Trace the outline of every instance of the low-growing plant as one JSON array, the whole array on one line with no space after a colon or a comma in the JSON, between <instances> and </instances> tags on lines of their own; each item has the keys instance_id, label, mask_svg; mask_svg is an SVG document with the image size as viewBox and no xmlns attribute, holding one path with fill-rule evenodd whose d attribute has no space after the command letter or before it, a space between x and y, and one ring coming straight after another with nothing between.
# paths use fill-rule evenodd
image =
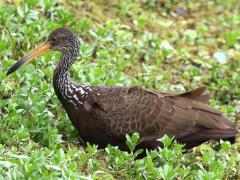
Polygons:
<instances>
[{"instance_id":1,"label":"low-growing plant","mask_svg":"<svg viewBox=\"0 0 240 180\"><path fill-rule=\"evenodd\" d=\"M240 78L239 57L239 12L240 4L237 0L225 1L208 1L202 0L196 1L136 1L132 0L106 1L58 1L54 0L26 1L17 0L0 2L0 149L0 179L172 179L239 179L240 174L239 136L234 146L226 141L205 143L191 150L186 151L183 145L176 142L174 138L165 136L159 139L165 147L152 150L140 149L136 148L142 138L136 133L126 135L126 141L129 151L121 151L118 147L108 146L102 149L95 145L82 143L81 139L72 125L55 94L52 85L52 74L59 57L59 53L47 54L8 77L6 75L7 69L25 54L45 39L49 32L58 27L67 27L76 32L81 39L81 52L77 63L71 69L72 78L78 83L98 85L113 85L132 86L136 85L166 91L183 91L192 89L204 84L208 86L212 93L210 104L224 112L239 127Z\"/></svg>"}]
</instances>

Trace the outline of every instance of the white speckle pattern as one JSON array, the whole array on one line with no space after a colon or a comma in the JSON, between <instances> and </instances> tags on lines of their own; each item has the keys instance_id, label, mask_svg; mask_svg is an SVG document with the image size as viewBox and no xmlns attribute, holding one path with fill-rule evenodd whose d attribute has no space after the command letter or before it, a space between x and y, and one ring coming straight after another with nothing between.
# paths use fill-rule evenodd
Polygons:
<instances>
[{"instance_id":1,"label":"white speckle pattern","mask_svg":"<svg viewBox=\"0 0 240 180\"><path fill-rule=\"evenodd\" d=\"M75 108L77 105L74 101L71 100L68 101L74 105Z\"/></svg>"},{"instance_id":2,"label":"white speckle pattern","mask_svg":"<svg viewBox=\"0 0 240 180\"><path fill-rule=\"evenodd\" d=\"M79 100L76 94L75 95L74 93L73 98L78 101Z\"/></svg>"},{"instance_id":3,"label":"white speckle pattern","mask_svg":"<svg viewBox=\"0 0 240 180\"><path fill-rule=\"evenodd\" d=\"M58 66L54 71L54 75L53 82L55 90L56 91L58 95L60 95L63 100L68 103L71 104L74 109L78 109L81 108L84 103L86 98L92 94L96 94L100 97L100 93L93 87L86 85L79 85L75 84L71 81L69 73L69 69L76 59L79 53L79 49L75 51L73 48L73 52L67 52L62 53L61 57L61 61L60 61ZM78 46L79 48L79 44L77 44Z\"/></svg>"},{"instance_id":4,"label":"white speckle pattern","mask_svg":"<svg viewBox=\"0 0 240 180\"><path fill-rule=\"evenodd\" d=\"M92 88L88 87L86 87L87 90L91 92L92 90Z\"/></svg>"},{"instance_id":5,"label":"white speckle pattern","mask_svg":"<svg viewBox=\"0 0 240 180\"><path fill-rule=\"evenodd\" d=\"M60 94L64 100L72 105L74 109L78 109L82 107L86 98L93 93L98 95L99 96L101 95L95 88L87 85L77 85L72 82L68 73L63 73L61 76L59 73L58 77L60 78L56 79L55 78L55 83L58 93L60 93Z\"/></svg>"},{"instance_id":6,"label":"white speckle pattern","mask_svg":"<svg viewBox=\"0 0 240 180\"><path fill-rule=\"evenodd\" d=\"M83 88L78 88L78 92L79 90L80 94L84 95L82 94L85 94L85 90L84 92Z\"/></svg>"}]
</instances>

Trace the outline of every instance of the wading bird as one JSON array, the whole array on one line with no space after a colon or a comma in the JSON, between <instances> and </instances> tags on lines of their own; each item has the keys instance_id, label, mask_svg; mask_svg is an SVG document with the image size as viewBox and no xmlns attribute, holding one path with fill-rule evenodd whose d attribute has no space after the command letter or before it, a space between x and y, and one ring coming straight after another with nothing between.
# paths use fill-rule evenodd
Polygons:
<instances>
[{"instance_id":1,"label":"wading bird","mask_svg":"<svg viewBox=\"0 0 240 180\"><path fill-rule=\"evenodd\" d=\"M71 121L79 133L83 140L100 145L100 147L104 147L108 144L116 146L123 150L127 149L125 142L125 135L137 132L140 134L141 142L138 147L152 149L163 145L157 139L164 135L173 136L181 143L185 143L187 148L192 148L206 141L211 140L227 139L234 142L237 131L233 124L224 116L222 112L208 105L209 96L209 92L206 87L201 87L191 91L183 93L164 93L154 90L144 89L140 87L100 86L79 85L72 82L69 74L69 70L79 54L80 46L80 42L75 34L69 30L64 28L59 28L50 33L47 39L44 43L24 57L15 64L8 70L7 75L11 74L20 67L45 52L51 50L61 52L61 58L54 72L53 79L53 85L56 93Z\"/></svg>"}]
</instances>

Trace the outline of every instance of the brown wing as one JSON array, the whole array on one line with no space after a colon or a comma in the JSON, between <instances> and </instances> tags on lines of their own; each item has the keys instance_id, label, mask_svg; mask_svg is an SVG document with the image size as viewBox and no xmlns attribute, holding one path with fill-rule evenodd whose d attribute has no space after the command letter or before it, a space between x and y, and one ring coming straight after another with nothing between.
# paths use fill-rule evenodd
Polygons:
<instances>
[{"instance_id":1,"label":"brown wing","mask_svg":"<svg viewBox=\"0 0 240 180\"><path fill-rule=\"evenodd\" d=\"M139 132L144 141L150 141L161 137L165 134L172 136L181 141L186 143L194 141L199 142L205 141L211 139L217 139L230 137L236 134L236 129L228 119L224 117L221 111L217 110L206 104L209 98L209 93L206 93L206 87L202 87L182 94L162 93L152 90L145 90L139 87L135 87L131 88L106 88L101 91L101 96L91 98L90 112L95 113L95 117L106 122L107 129L112 136L121 137L134 132Z\"/></svg>"},{"instance_id":2,"label":"brown wing","mask_svg":"<svg viewBox=\"0 0 240 180\"><path fill-rule=\"evenodd\" d=\"M207 88L207 86L204 86L200 87L194 90L179 94L179 96L184 97L186 97L194 100L200 102L208 104L210 97L210 92Z\"/></svg>"},{"instance_id":3,"label":"brown wing","mask_svg":"<svg viewBox=\"0 0 240 180\"><path fill-rule=\"evenodd\" d=\"M151 90L147 89L146 91L150 92L151 93L155 94L159 97L164 96L175 96L186 97L200 102L208 104L210 97L210 92L207 88L207 86L203 86L198 88L197 88L193 90L182 93L166 93L160 92L156 90Z\"/></svg>"}]
</instances>

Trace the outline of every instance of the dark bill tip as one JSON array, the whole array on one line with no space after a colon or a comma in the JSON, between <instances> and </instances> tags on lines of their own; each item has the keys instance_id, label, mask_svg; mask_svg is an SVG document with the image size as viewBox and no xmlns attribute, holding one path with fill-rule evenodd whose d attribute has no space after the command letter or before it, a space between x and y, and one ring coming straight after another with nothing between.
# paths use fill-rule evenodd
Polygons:
<instances>
[{"instance_id":1,"label":"dark bill tip","mask_svg":"<svg viewBox=\"0 0 240 180\"><path fill-rule=\"evenodd\" d=\"M50 50L50 44L49 42L45 42L38 47L32 51L27 55L13 65L7 72L7 76L14 72L18 69L23 65L31 61L35 58Z\"/></svg>"},{"instance_id":2,"label":"dark bill tip","mask_svg":"<svg viewBox=\"0 0 240 180\"><path fill-rule=\"evenodd\" d=\"M25 58L22 59L17 62L10 68L9 69L6 74L7 76L11 74L21 67L25 62Z\"/></svg>"}]
</instances>

